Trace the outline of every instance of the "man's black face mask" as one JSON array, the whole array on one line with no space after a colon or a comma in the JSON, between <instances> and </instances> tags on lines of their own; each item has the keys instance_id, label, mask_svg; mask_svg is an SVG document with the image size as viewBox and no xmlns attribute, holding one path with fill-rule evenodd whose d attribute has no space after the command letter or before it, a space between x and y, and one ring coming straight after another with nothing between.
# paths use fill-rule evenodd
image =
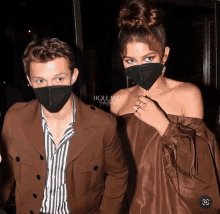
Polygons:
<instances>
[{"instance_id":1,"label":"man's black face mask","mask_svg":"<svg viewBox=\"0 0 220 214\"><path fill-rule=\"evenodd\" d=\"M72 87L72 85L66 85L64 86L53 86L37 88L33 88L35 95L38 100L48 111L52 113L59 112L67 102L71 95Z\"/></svg>"},{"instance_id":2,"label":"man's black face mask","mask_svg":"<svg viewBox=\"0 0 220 214\"><path fill-rule=\"evenodd\" d=\"M147 90L149 90L159 77L162 73L164 66L163 64L159 63L147 63L145 64L132 66L125 69L125 75L126 75L133 81L141 87Z\"/></svg>"}]
</instances>

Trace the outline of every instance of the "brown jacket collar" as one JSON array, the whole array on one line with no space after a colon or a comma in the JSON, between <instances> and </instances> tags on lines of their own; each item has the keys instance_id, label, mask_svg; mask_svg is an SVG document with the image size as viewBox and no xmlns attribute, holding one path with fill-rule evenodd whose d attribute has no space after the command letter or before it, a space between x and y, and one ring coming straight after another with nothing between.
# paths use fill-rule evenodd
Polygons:
<instances>
[{"instance_id":1,"label":"brown jacket collar","mask_svg":"<svg viewBox=\"0 0 220 214\"><path fill-rule=\"evenodd\" d=\"M73 125L75 133L70 142L68 157L68 165L72 161L78 157L88 144L95 134L97 130L94 126L91 116L92 110L90 110L89 106L84 103L78 98L74 95L76 106L76 111L75 124ZM35 99L31 104L27 112L22 121L22 126L25 133L27 137L32 145L41 155L45 157L45 152L44 135L42 127L42 120L40 108L40 103Z\"/></svg>"}]
</instances>

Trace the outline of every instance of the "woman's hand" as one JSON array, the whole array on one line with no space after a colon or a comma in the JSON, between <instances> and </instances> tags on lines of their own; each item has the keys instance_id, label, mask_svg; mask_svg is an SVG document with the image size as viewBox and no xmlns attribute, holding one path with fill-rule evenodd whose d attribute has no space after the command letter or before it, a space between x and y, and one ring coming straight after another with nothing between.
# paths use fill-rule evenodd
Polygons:
<instances>
[{"instance_id":1,"label":"woman's hand","mask_svg":"<svg viewBox=\"0 0 220 214\"><path fill-rule=\"evenodd\" d=\"M141 120L149 125L150 125L156 129L160 134L162 136L166 130L169 124L169 120L166 117L164 113L151 99L141 96L139 97L139 101L137 101L135 106L133 108L136 112L135 111L134 115Z\"/></svg>"}]
</instances>

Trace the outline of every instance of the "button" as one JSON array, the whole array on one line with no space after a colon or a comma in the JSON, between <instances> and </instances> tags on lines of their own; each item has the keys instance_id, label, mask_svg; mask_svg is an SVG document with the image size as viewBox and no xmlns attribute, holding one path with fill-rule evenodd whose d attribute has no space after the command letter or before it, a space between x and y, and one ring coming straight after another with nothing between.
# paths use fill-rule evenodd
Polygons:
<instances>
[{"instance_id":1,"label":"button","mask_svg":"<svg viewBox=\"0 0 220 214\"><path fill-rule=\"evenodd\" d=\"M41 154L40 159L43 160L44 160L44 158Z\"/></svg>"},{"instance_id":2,"label":"button","mask_svg":"<svg viewBox=\"0 0 220 214\"><path fill-rule=\"evenodd\" d=\"M97 170L98 168L98 166L94 166L94 168L92 169Z\"/></svg>"},{"instance_id":3,"label":"button","mask_svg":"<svg viewBox=\"0 0 220 214\"><path fill-rule=\"evenodd\" d=\"M31 209L30 214L34 214L34 213Z\"/></svg>"},{"instance_id":4,"label":"button","mask_svg":"<svg viewBox=\"0 0 220 214\"><path fill-rule=\"evenodd\" d=\"M95 106L91 106L91 109L94 110L95 110Z\"/></svg>"},{"instance_id":5,"label":"button","mask_svg":"<svg viewBox=\"0 0 220 214\"><path fill-rule=\"evenodd\" d=\"M20 160L20 158L18 157L16 157L16 161L19 162Z\"/></svg>"},{"instance_id":6,"label":"button","mask_svg":"<svg viewBox=\"0 0 220 214\"><path fill-rule=\"evenodd\" d=\"M40 180L41 178L41 176L39 175L37 175L37 179Z\"/></svg>"},{"instance_id":7,"label":"button","mask_svg":"<svg viewBox=\"0 0 220 214\"><path fill-rule=\"evenodd\" d=\"M32 195L34 196L32 197L37 198L37 195L35 194Z\"/></svg>"}]
</instances>

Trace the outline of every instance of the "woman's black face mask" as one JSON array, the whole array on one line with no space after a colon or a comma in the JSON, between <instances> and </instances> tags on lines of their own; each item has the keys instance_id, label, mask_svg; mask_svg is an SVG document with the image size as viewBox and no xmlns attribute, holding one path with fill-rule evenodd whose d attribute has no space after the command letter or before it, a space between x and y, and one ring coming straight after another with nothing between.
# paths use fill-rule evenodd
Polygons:
<instances>
[{"instance_id":1,"label":"woman's black face mask","mask_svg":"<svg viewBox=\"0 0 220 214\"><path fill-rule=\"evenodd\" d=\"M147 90L149 90L159 77L162 73L163 69L165 65L160 63L148 63L144 64L132 66L131 66L125 69L125 75L127 76L133 81L141 87Z\"/></svg>"}]
</instances>

